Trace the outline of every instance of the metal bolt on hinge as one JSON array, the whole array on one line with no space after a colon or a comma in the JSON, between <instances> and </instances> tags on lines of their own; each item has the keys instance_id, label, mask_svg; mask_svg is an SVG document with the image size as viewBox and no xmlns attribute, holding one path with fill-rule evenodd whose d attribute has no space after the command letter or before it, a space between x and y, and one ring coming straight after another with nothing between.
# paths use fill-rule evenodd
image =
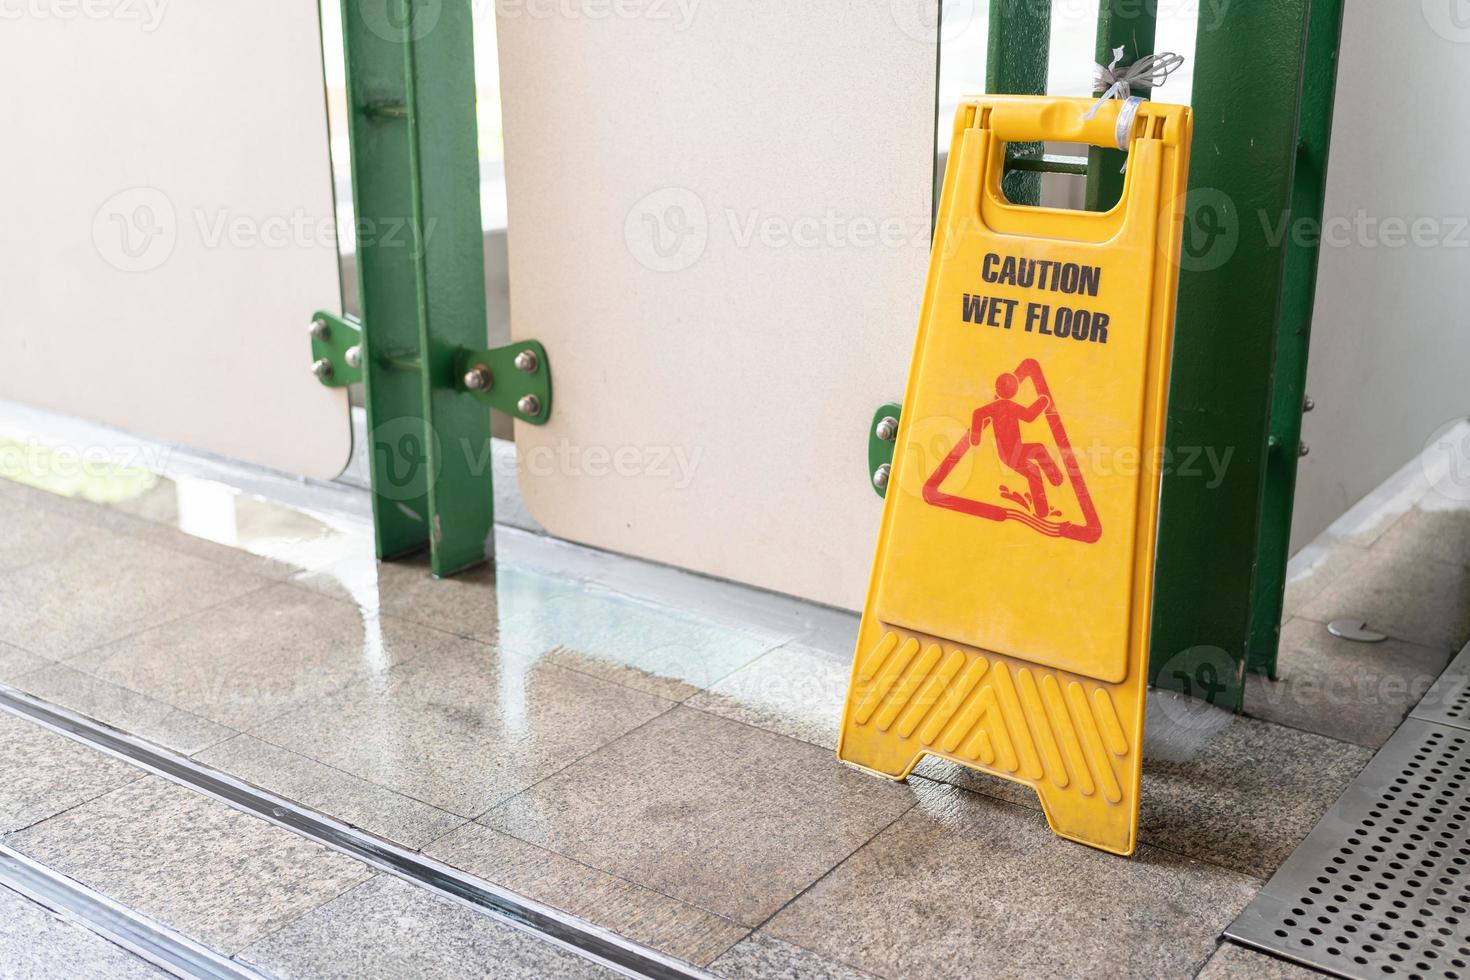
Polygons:
<instances>
[{"instance_id":1,"label":"metal bolt on hinge","mask_svg":"<svg viewBox=\"0 0 1470 980\"><path fill-rule=\"evenodd\" d=\"M333 370L332 363L326 358L315 360L310 367L312 372L318 380L323 381L329 380L333 374Z\"/></svg>"},{"instance_id":2,"label":"metal bolt on hinge","mask_svg":"<svg viewBox=\"0 0 1470 980\"><path fill-rule=\"evenodd\" d=\"M485 364L477 364L466 372L464 379L464 384L467 389L478 391L484 391L490 388L493 380L490 370Z\"/></svg>"},{"instance_id":3,"label":"metal bolt on hinge","mask_svg":"<svg viewBox=\"0 0 1470 980\"><path fill-rule=\"evenodd\" d=\"M330 327L326 320L321 318L317 318L312 321L309 329L311 337L319 341L327 341L330 337Z\"/></svg>"},{"instance_id":4,"label":"metal bolt on hinge","mask_svg":"<svg viewBox=\"0 0 1470 980\"><path fill-rule=\"evenodd\" d=\"M530 374L535 373L539 365L539 359L534 351L528 349L520 351L515 357L514 362L516 369L524 373Z\"/></svg>"},{"instance_id":5,"label":"metal bolt on hinge","mask_svg":"<svg viewBox=\"0 0 1470 980\"><path fill-rule=\"evenodd\" d=\"M891 464L886 463L879 466L872 476L873 485L879 490L885 490L890 478L891 468Z\"/></svg>"},{"instance_id":6,"label":"metal bolt on hinge","mask_svg":"<svg viewBox=\"0 0 1470 980\"><path fill-rule=\"evenodd\" d=\"M1315 407L1315 401L1309 396L1305 396L1303 403L1302 410L1304 413L1313 411Z\"/></svg>"},{"instance_id":7,"label":"metal bolt on hinge","mask_svg":"<svg viewBox=\"0 0 1470 980\"><path fill-rule=\"evenodd\" d=\"M534 417L539 416L541 409L541 403L538 397L532 394L528 394L521 397L517 402L517 410L523 415L530 417Z\"/></svg>"},{"instance_id":8,"label":"metal bolt on hinge","mask_svg":"<svg viewBox=\"0 0 1470 980\"><path fill-rule=\"evenodd\" d=\"M1310 451L1310 446L1304 441L1299 442L1298 452L1300 457L1304 457L1308 455Z\"/></svg>"},{"instance_id":9,"label":"metal bolt on hinge","mask_svg":"<svg viewBox=\"0 0 1470 980\"><path fill-rule=\"evenodd\" d=\"M362 354L360 345L355 345L348 348L344 355L347 365L353 368L358 368L361 366Z\"/></svg>"},{"instance_id":10,"label":"metal bolt on hinge","mask_svg":"<svg viewBox=\"0 0 1470 980\"><path fill-rule=\"evenodd\" d=\"M877 438L885 442L892 441L896 438L898 427L898 420L890 416L886 416L880 420L875 429L875 434Z\"/></svg>"}]
</instances>

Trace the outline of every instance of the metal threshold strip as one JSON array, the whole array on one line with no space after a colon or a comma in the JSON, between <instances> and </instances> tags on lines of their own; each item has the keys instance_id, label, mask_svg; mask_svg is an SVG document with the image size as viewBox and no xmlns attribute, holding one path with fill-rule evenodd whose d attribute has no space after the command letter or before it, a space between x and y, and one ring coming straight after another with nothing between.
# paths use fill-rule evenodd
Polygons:
<instances>
[{"instance_id":1,"label":"metal threshold strip","mask_svg":"<svg viewBox=\"0 0 1470 980\"><path fill-rule=\"evenodd\" d=\"M256 974L178 933L117 903L77 882L39 864L0 843L0 886L7 888L176 976L208 978L212 980L256 980Z\"/></svg>"},{"instance_id":2,"label":"metal threshold strip","mask_svg":"<svg viewBox=\"0 0 1470 980\"><path fill-rule=\"evenodd\" d=\"M1343 977L1470 980L1470 694L1466 694L1470 649L1465 648L1421 702L1225 933L1229 939Z\"/></svg>"},{"instance_id":3,"label":"metal threshold strip","mask_svg":"<svg viewBox=\"0 0 1470 980\"><path fill-rule=\"evenodd\" d=\"M358 859L371 866L468 905L500 921L627 976L653 978L711 978L704 971L626 939L606 929L531 900L337 820L294 801L272 794L193 760L0 683L0 708L128 763Z\"/></svg>"}]
</instances>

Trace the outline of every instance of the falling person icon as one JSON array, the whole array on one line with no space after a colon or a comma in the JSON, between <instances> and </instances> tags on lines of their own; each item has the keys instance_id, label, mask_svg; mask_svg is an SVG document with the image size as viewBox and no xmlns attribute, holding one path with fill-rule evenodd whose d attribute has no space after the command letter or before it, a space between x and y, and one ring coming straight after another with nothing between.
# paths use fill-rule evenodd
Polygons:
<instances>
[{"instance_id":1,"label":"falling person icon","mask_svg":"<svg viewBox=\"0 0 1470 980\"><path fill-rule=\"evenodd\" d=\"M1020 423L1033 421L1050 407L1050 399L1044 393L1027 407L1014 400L1020 388L1019 379L1012 373L1003 373L997 379L995 385L996 400L976 410L973 415L969 436L971 445L979 445L987 422L994 433L997 453L1002 463L1027 479L1030 489L1030 503L1035 515L1044 520L1053 516L1046 493L1046 482L1059 487L1063 481L1063 474L1044 444L1022 441Z\"/></svg>"}]
</instances>

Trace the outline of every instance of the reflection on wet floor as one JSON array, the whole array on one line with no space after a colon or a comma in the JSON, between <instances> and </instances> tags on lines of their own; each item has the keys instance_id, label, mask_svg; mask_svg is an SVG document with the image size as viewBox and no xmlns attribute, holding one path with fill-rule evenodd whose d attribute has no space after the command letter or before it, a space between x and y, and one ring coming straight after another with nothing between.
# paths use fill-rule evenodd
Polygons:
<instances>
[{"instance_id":1,"label":"reflection on wet floor","mask_svg":"<svg viewBox=\"0 0 1470 980\"><path fill-rule=\"evenodd\" d=\"M1372 530L1337 542L1292 583L1279 682L1253 681L1246 717L1231 717L1159 694L1151 700L1140 855L1124 861L1052 838L1030 791L932 759L906 784L892 784L840 766L832 757L857 617L504 528L498 530L498 565L435 583L422 560L380 565L373 560L371 527L358 514L278 504L204 478L106 473L43 488L0 479L0 681L145 738L685 960L728 975L951 976L1075 973L1106 962L1122 974L1188 976L1219 954L1218 972L1247 954L1217 950L1217 937L1370 756L1470 632L1470 515L1429 490ZM0 818L10 846L57 862L229 954L278 974L322 975L350 933L354 965L404 963L392 939L394 917L413 916L500 957L516 944L350 863L297 855L274 827L264 838L184 796L1 717L20 737L0 741ZM218 849L250 846L250 875L201 872L268 906L282 887L292 896L265 918L231 921L203 895L167 883L185 867L148 858L184 828L212 827ZM1361 613L1393 637L1371 648L1326 636L1324 622ZM136 858L99 869L100 856L124 847ZM470 952L444 966L477 970ZM522 950L522 967L552 968ZM431 949L432 929L406 942Z\"/></svg>"}]
</instances>

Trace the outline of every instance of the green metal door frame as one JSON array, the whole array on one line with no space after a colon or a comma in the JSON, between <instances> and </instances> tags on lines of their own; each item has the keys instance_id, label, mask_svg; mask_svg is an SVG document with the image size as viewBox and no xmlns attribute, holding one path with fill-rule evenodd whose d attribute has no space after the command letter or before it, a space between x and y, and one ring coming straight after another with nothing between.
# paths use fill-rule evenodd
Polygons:
<instances>
[{"instance_id":1,"label":"green metal door frame","mask_svg":"<svg viewBox=\"0 0 1470 980\"><path fill-rule=\"evenodd\" d=\"M1051 26L1051 0L1032 0L1022 3L1011 0L990 0L987 43L986 90L988 94L1043 95L1047 91ZM1044 145L1040 143L1015 143L1008 146L1008 169L1003 178L1002 188L1008 200L1017 203L1035 205L1039 203ZM1010 169L1019 162L1019 168Z\"/></svg>"},{"instance_id":2,"label":"green metal door frame","mask_svg":"<svg viewBox=\"0 0 1470 980\"><path fill-rule=\"evenodd\" d=\"M452 369L460 347L485 347L486 323L471 11L468 1L426 4L395 0L377 6L342 0L355 212L359 230L408 227L408 242L360 233L358 247L366 405L374 518L379 558L390 559L430 546L432 573L444 576L484 560L493 552L493 495L488 484L490 424L488 413L472 400L460 397Z\"/></svg>"},{"instance_id":3,"label":"green metal door frame","mask_svg":"<svg viewBox=\"0 0 1470 980\"><path fill-rule=\"evenodd\" d=\"M1281 315L1277 330L1265 484L1256 550L1258 562L1246 669L1275 676L1276 671L1298 460L1307 450L1301 439L1303 413L1312 409L1306 393L1307 364L1320 253L1320 234L1287 234L1283 242L1286 253ZM1343 0L1312 0L1295 169L1288 221L1279 222L1281 232L1299 226L1313 232L1322 226L1343 14Z\"/></svg>"},{"instance_id":4,"label":"green metal door frame","mask_svg":"<svg viewBox=\"0 0 1470 980\"><path fill-rule=\"evenodd\" d=\"M486 351L486 304L471 6L469 0L389 0L373 5L341 0L362 322L324 310L314 313L312 332L313 371L324 385L364 384L377 556L385 561L429 548L432 575L449 575L494 557L493 483L489 407L528 424L544 424L552 411L548 352L530 340Z\"/></svg>"},{"instance_id":5,"label":"green metal door frame","mask_svg":"<svg viewBox=\"0 0 1470 980\"><path fill-rule=\"evenodd\" d=\"M1121 5L1103 0L1099 13L1095 55L1097 63L1105 66L1111 63L1114 49L1123 48L1122 65L1131 64L1155 52L1156 28L1156 9L1140 3L1135 10L1124 11ZM1091 146L1088 151L1088 180L1085 209L1092 211L1108 211L1121 199L1124 180L1123 166L1126 160L1126 151ZM1144 99L1151 98L1151 90L1143 89L1132 93Z\"/></svg>"},{"instance_id":6,"label":"green metal door frame","mask_svg":"<svg viewBox=\"0 0 1470 980\"><path fill-rule=\"evenodd\" d=\"M1332 52L1336 50L1341 0L1281 0L1268 4L1233 4L1216 23L1201 23L1195 70L1195 147L1181 276L1162 494L1151 661L1155 683L1239 711L1254 629L1275 634L1295 466L1293 435L1285 454L1268 448L1285 433L1299 433L1301 376L1304 369L1315 254L1296 254L1275 237L1282 218L1320 207L1332 94ZM1250 64L1253 82L1246 90L1238 84L1242 64ZM1279 597L1274 606L1259 603L1262 593Z\"/></svg>"}]
</instances>

